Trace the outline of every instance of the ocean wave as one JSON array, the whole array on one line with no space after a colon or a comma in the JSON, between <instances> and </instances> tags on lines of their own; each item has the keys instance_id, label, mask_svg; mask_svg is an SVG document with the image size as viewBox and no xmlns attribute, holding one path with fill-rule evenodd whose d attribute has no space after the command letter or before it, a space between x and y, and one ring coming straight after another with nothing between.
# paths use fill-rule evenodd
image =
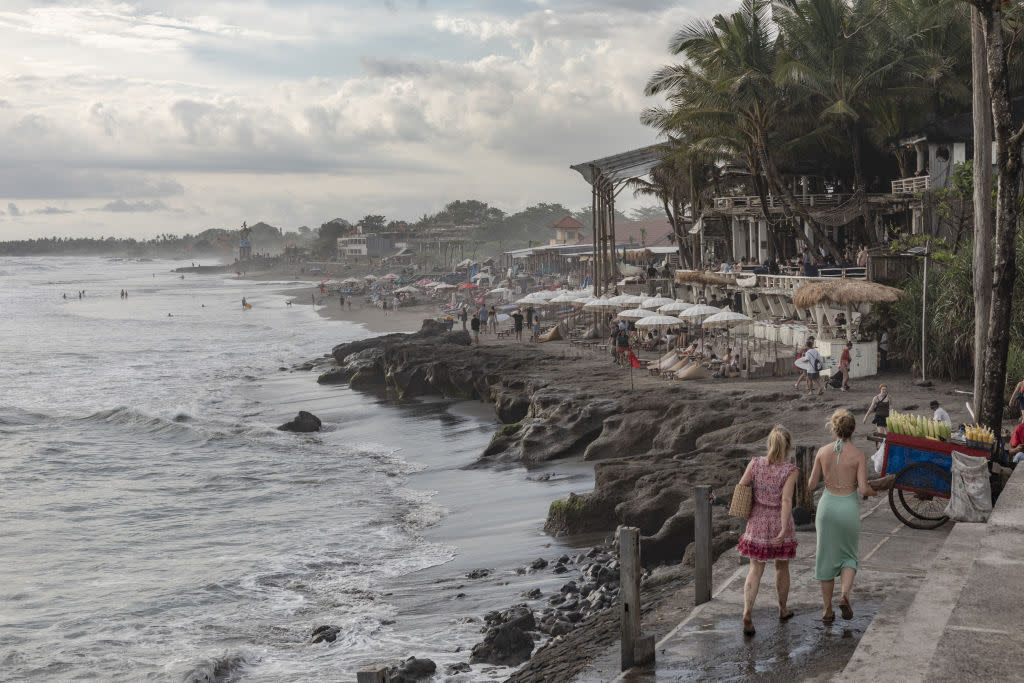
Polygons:
<instances>
[{"instance_id":1,"label":"ocean wave","mask_svg":"<svg viewBox=\"0 0 1024 683\"><path fill-rule=\"evenodd\" d=\"M159 435L173 434L198 438L206 438L205 434L199 434L196 425L190 424L192 417L183 413L177 413L170 419L145 413L132 407L121 406L116 408L108 409L95 412L81 419L86 422L103 422L120 425L130 426L139 431L150 434Z\"/></svg>"},{"instance_id":2,"label":"ocean wave","mask_svg":"<svg viewBox=\"0 0 1024 683\"><path fill-rule=\"evenodd\" d=\"M23 426L39 424L50 418L47 414L29 411L10 406L0 406L0 426Z\"/></svg>"},{"instance_id":3,"label":"ocean wave","mask_svg":"<svg viewBox=\"0 0 1024 683\"><path fill-rule=\"evenodd\" d=\"M251 663L244 654L225 654L219 657L202 661L182 677L183 683L231 683L240 679L243 668Z\"/></svg>"}]
</instances>

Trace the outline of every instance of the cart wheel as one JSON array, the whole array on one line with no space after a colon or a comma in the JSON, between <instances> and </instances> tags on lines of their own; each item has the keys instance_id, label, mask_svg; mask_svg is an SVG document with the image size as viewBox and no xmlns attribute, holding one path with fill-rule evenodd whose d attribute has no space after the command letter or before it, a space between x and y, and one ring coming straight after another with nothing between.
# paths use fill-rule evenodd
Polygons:
<instances>
[{"instance_id":1,"label":"cart wheel","mask_svg":"<svg viewBox=\"0 0 1024 683\"><path fill-rule=\"evenodd\" d=\"M936 490L936 483L942 483L945 491L949 491L951 478L949 473L933 463L922 462L910 464L899 471L889 491L889 503L894 513L905 525L919 529L935 529L949 521L944 511L948 503L948 498L942 498L926 493L920 493L899 488L905 487L929 490Z\"/></svg>"}]
</instances>

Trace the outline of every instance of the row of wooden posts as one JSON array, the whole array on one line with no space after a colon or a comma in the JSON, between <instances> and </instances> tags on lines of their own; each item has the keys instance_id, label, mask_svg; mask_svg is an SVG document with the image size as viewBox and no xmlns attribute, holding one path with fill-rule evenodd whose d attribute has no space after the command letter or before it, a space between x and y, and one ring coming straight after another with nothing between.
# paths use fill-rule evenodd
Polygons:
<instances>
[{"instance_id":1,"label":"row of wooden posts","mask_svg":"<svg viewBox=\"0 0 1024 683\"><path fill-rule=\"evenodd\" d=\"M618 529L620 576L621 659L621 670L625 671L635 666L652 666L655 662L656 643L653 635L644 635L642 629L642 607L640 589L641 574L640 529L621 525ZM711 486L699 485L694 488L695 606L710 602L712 595L712 567L713 563L712 540L712 504L714 499ZM815 448L800 446L795 449L795 461L800 471L795 494L794 506L812 510L812 493L806 486L814 460ZM388 667L374 667L357 673L357 683L389 683Z\"/></svg>"}]
</instances>

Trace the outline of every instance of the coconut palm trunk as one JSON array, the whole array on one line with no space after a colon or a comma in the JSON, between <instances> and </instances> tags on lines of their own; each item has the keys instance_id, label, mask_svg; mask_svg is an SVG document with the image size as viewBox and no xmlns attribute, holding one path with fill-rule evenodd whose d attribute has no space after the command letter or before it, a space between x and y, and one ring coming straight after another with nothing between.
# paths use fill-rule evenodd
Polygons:
<instances>
[{"instance_id":1,"label":"coconut palm trunk","mask_svg":"<svg viewBox=\"0 0 1024 683\"><path fill-rule=\"evenodd\" d=\"M1002 32L1001 0L973 0L983 20L994 135L996 144L997 192L992 292L988 325L988 338L985 346L983 384L979 416L982 423L999 433L1003 414L1007 356L1009 347L1014 283L1016 278L1015 245L1019 216L1019 198L1021 170L1021 141L1024 129L1012 132L1012 107L1009 91L1009 73Z\"/></svg>"},{"instance_id":2,"label":"coconut palm trunk","mask_svg":"<svg viewBox=\"0 0 1024 683\"><path fill-rule=\"evenodd\" d=\"M983 391L984 357L988 334L990 300L992 295L992 247L993 229L991 213L992 161L992 120L987 71L986 49L982 19L977 7L971 8L972 64L972 103L974 148L973 171L974 177L973 198L974 218L973 273L975 324L973 370L973 403L975 414L979 413Z\"/></svg>"}]
</instances>

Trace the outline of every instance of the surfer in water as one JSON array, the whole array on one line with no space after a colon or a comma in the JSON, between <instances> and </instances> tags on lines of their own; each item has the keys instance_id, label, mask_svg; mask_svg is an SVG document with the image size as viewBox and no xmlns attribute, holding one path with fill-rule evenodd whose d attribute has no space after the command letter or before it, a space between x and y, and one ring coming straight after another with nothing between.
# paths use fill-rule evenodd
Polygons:
<instances>
[{"instance_id":1,"label":"surfer in water","mask_svg":"<svg viewBox=\"0 0 1024 683\"><path fill-rule=\"evenodd\" d=\"M247 308L248 305L245 297L243 296L241 301L242 307L243 310Z\"/></svg>"}]
</instances>

